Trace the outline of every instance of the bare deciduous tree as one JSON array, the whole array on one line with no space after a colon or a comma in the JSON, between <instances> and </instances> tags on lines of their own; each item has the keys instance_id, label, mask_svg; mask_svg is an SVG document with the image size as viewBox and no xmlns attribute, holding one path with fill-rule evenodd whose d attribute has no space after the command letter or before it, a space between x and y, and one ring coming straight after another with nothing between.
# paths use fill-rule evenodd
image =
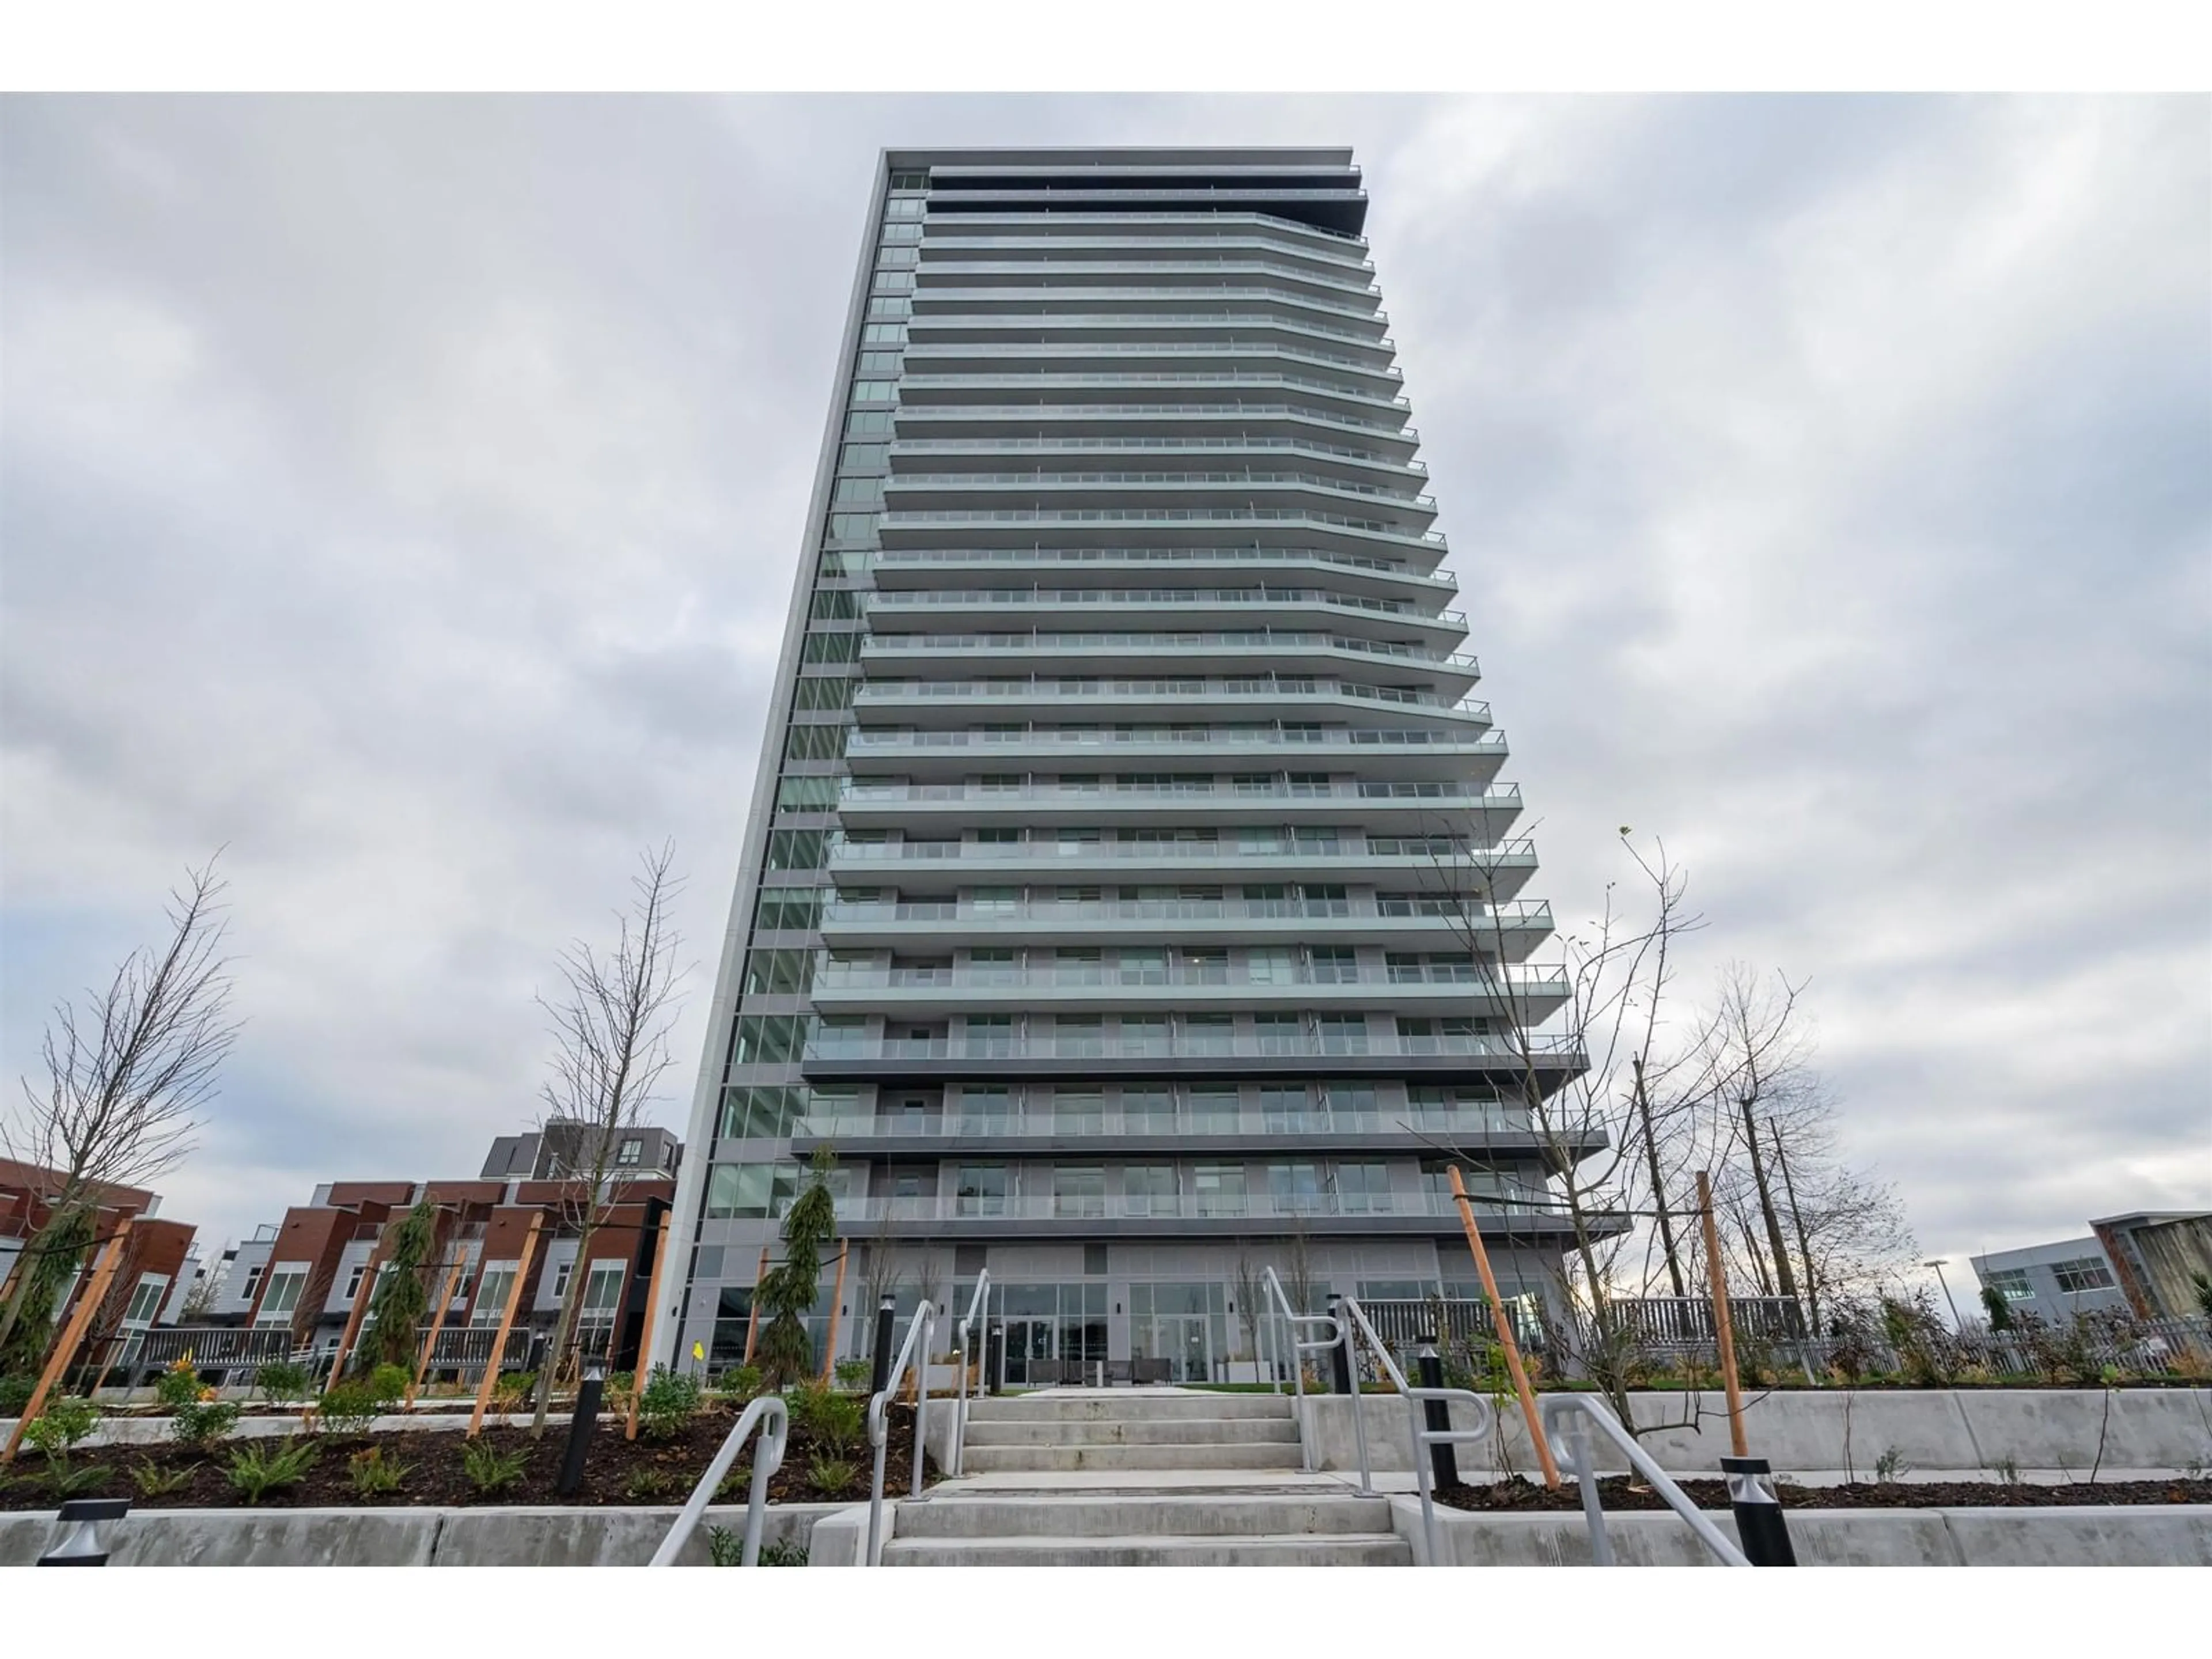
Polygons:
<instances>
[{"instance_id":1,"label":"bare deciduous tree","mask_svg":"<svg viewBox=\"0 0 2212 1659\"><path fill-rule=\"evenodd\" d=\"M47 1079L42 1091L21 1079L23 1101L0 1127L0 1152L48 1172L47 1220L27 1243L0 1322L0 1352L27 1346L15 1328L27 1316L40 1266L64 1269L74 1264L41 1261L46 1254L74 1253L105 1188L148 1186L173 1170L192 1148L197 1112L216 1096L220 1067L240 1027L230 1012L230 958L223 955L225 889L211 858L170 895L167 945L126 956L104 991L88 991L86 1006L58 1002L40 1047Z\"/></svg>"},{"instance_id":2,"label":"bare deciduous tree","mask_svg":"<svg viewBox=\"0 0 2212 1659\"><path fill-rule=\"evenodd\" d=\"M586 941L574 941L558 958L565 990L557 1000L538 1000L551 1020L557 1048L543 1096L547 1109L539 1133L556 1136L575 1149L562 1176L575 1186L563 1222L576 1236L575 1263L562 1296L549 1359L537 1381L532 1437L543 1437L556 1370L568 1352L584 1289L590 1243L631 1181L657 1171L620 1164L618 1147L626 1132L638 1128L655 1087L674 1059L668 1041L678 1012L676 952L680 942L668 915L683 881L672 874L672 842L641 854L629 910L619 914L615 947L604 957Z\"/></svg>"},{"instance_id":3,"label":"bare deciduous tree","mask_svg":"<svg viewBox=\"0 0 2212 1659\"><path fill-rule=\"evenodd\" d=\"M1546 1193L1510 1193L1498 1159L1485 1149L1454 1145L1444 1149L1476 1172L1473 1190L1543 1209L1567 1221L1571 1240L1559 1274L1569 1305L1579 1317L1563 1322L1571 1354L1605 1389L1626 1423L1632 1335L1612 1310L1619 1255L1632 1230L1629 1212L1644 1169L1663 1209L1665 1146L1688 1121L1686 1098L1669 1085L1678 1062L1657 1051L1672 1035L1664 1012L1675 941L1703 923L1684 908L1686 878L1659 845L1650 858L1622 840L1649 891L1650 915L1632 919L1618 908L1610 883L1601 915L1585 929L1559 935L1561 965L1545 973L1512 967L1514 908L1499 896L1502 878L1513 867L1511 843L1483 846L1474 833L1452 837L1449 854L1432 861L1444 902L1481 993L1479 1023L1515 1070L1513 1104L1526 1113L1550 1183Z\"/></svg>"}]
</instances>

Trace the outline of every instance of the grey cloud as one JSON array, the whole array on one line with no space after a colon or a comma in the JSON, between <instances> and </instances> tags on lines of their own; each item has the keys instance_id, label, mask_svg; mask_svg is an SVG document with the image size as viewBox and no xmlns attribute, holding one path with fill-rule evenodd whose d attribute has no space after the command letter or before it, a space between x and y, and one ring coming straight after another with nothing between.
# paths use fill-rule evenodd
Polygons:
<instances>
[{"instance_id":1,"label":"grey cloud","mask_svg":"<svg viewBox=\"0 0 2212 1659\"><path fill-rule=\"evenodd\" d=\"M234 1234L331 1176L471 1170L484 1139L531 1113L546 1043L532 999L563 940L602 927L637 844L672 832L692 877L683 922L699 957L719 939L876 149L923 143L1352 142L1370 173L1375 256L1486 676L1565 917L1585 915L1618 869L1614 826L1667 834L1713 922L1699 948L1811 974L1851 1148L1899 1182L1928 1246L1952 1252L2073 1232L2089 1213L2212 1197L2212 1020L2207 1020L2212 509L2212 105L2201 99L9 99L0 143L0 531L4 531L0 1060L25 1069L46 1006L140 935L179 864L228 841L249 1030L203 1153L172 1186L171 1212ZM687 1070L704 1032L704 968L681 1036Z\"/></svg>"}]
</instances>

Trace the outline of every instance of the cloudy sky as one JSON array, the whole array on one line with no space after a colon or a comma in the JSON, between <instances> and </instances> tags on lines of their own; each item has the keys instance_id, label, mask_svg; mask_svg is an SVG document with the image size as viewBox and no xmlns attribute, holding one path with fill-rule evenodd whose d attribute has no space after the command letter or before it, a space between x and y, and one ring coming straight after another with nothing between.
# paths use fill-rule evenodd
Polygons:
<instances>
[{"instance_id":1,"label":"cloudy sky","mask_svg":"<svg viewBox=\"0 0 2212 1659\"><path fill-rule=\"evenodd\" d=\"M473 1173L487 1140L531 1117L549 1043L532 999L564 940L602 930L639 844L676 837L694 974L668 1123L684 1121L876 150L887 143L1352 143L1374 197L1369 234L1480 651L1563 918L1589 915L1619 871L1615 828L1665 835L1709 921L1692 984L1728 956L1808 977L1850 1154L1895 1182L1931 1254L2070 1237L2090 1215L2212 1201L2212 100L944 98L11 99L0 110L0 1076L33 1070L45 1011L155 932L161 895L185 863L225 844L246 1034L167 1212L233 1238L330 1177Z\"/></svg>"}]
</instances>

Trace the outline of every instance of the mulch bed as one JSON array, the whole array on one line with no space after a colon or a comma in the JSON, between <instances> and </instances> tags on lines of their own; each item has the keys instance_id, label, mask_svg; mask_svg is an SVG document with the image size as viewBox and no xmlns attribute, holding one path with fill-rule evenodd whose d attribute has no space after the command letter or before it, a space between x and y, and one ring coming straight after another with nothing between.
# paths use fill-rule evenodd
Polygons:
<instances>
[{"instance_id":1,"label":"mulch bed","mask_svg":"<svg viewBox=\"0 0 2212 1659\"><path fill-rule=\"evenodd\" d=\"M1858 1483L1817 1487L1780 1483L1778 1492L1785 1509L1822 1510L2109 1505L2212 1504L2212 1480L2177 1479L2052 1485L1969 1481ZM1582 1508L1578 1486L1570 1479L1556 1492L1517 1476L1492 1484L1437 1488L1436 1501L1450 1507L1477 1512L1577 1511ZM1656 1492L1620 1476L1598 1481L1602 1506L1608 1511L1664 1510L1668 1505ZM1724 1480L1692 1479L1677 1484L1700 1509L1725 1511L1729 1504Z\"/></svg>"},{"instance_id":2,"label":"mulch bed","mask_svg":"<svg viewBox=\"0 0 2212 1659\"><path fill-rule=\"evenodd\" d=\"M681 1504L736 1420L734 1411L709 1405L679 1433L666 1439L624 1442L620 1418L603 1417L593 1437L580 1492L565 1498L554 1492L568 1439L565 1422L550 1423L543 1439L533 1441L525 1428L487 1427L479 1438L501 1452L525 1449L528 1460L519 1480L495 1492L482 1492L464 1472L465 1435L460 1431L414 1431L349 1437L320 1436L322 1451L298 1485L263 1493L258 1506L270 1509L455 1506ZM71 1470L99 1466L106 1478L76 1496L126 1497L135 1509L234 1508L246 1503L226 1474L233 1455L242 1447L277 1447L283 1441L257 1437L196 1452L170 1444L80 1448L69 1461ZM782 1465L769 1481L771 1502L814 1502L866 1498L873 1451L866 1443L833 1453L811 1444L794 1423ZM40 1454L25 1449L12 1468L0 1469L0 1510L52 1510L57 1502ZM885 1492L911 1490L914 1412L910 1406L893 1405L886 1458ZM368 1498L357 1493L348 1469L350 1458L370 1447L381 1449L384 1461L408 1466L397 1490ZM185 1482L172 1492L149 1494L142 1490L131 1472L145 1463L166 1471L188 1470ZM750 1491L750 1448L723 1486L720 1502L742 1504ZM826 1490L812 1476L817 1461L842 1461L851 1466L852 1482L839 1490ZM933 1459L927 1466L925 1485L941 1478Z\"/></svg>"}]
</instances>

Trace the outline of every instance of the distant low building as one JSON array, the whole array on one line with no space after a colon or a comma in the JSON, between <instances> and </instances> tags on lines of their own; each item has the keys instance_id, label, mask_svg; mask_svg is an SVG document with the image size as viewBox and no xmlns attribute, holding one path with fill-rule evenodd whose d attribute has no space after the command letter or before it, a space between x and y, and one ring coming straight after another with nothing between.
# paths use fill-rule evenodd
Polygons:
<instances>
[{"instance_id":1,"label":"distant low building","mask_svg":"<svg viewBox=\"0 0 2212 1659\"><path fill-rule=\"evenodd\" d=\"M541 1235L524 1283L515 1328L532 1336L550 1336L572 1274L585 1274L576 1342L586 1351L609 1353L618 1368L634 1364L659 1219L673 1200L682 1145L662 1129L623 1131L610 1160L621 1179L613 1206L578 1260L584 1183L570 1172L589 1163L586 1126L555 1122L540 1133L495 1139L477 1179L331 1182L236 1247L206 1314L209 1326L288 1329L290 1352L316 1360L335 1350L360 1297L374 1292L386 1231L426 1197L441 1209L431 1308L449 1273L455 1286L443 1323L447 1329L497 1326L508 1304L533 1217Z\"/></svg>"},{"instance_id":2,"label":"distant low building","mask_svg":"<svg viewBox=\"0 0 2212 1659\"><path fill-rule=\"evenodd\" d=\"M2212 1281L2212 1212L2140 1212L2093 1221L2091 1226L2114 1272L2118 1285L2134 1311L2144 1318L2173 1318L2204 1315L2202 1284Z\"/></svg>"},{"instance_id":3,"label":"distant low building","mask_svg":"<svg viewBox=\"0 0 2212 1659\"><path fill-rule=\"evenodd\" d=\"M2081 1313L2127 1307L2128 1304L2111 1263L2097 1237L2081 1237L1969 1258L1982 1287L2000 1296L2014 1317L2032 1316L2051 1324L2063 1324Z\"/></svg>"},{"instance_id":4,"label":"distant low building","mask_svg":"<svg viewBox=\"0 0 2212 1659\"><path fill-rule=\"evenodd\" d=\"M191 1224L159 1218L160 1197L147 1188L106 1184L100 1188L93 1250L55 1314L58 1328L90 1282L90 1270L100 1246L114 1234L125 1217L133 1218L122 1261L79 1350L81 1356L121 1359L149 1329L176 1322L198 1264L191 1255L196 1229ZM0 1303L10 1293L27 1244L45 1228L64 1188L64 1172L9 1158L0 1158Z\"/></svg>"}]
</instances>

